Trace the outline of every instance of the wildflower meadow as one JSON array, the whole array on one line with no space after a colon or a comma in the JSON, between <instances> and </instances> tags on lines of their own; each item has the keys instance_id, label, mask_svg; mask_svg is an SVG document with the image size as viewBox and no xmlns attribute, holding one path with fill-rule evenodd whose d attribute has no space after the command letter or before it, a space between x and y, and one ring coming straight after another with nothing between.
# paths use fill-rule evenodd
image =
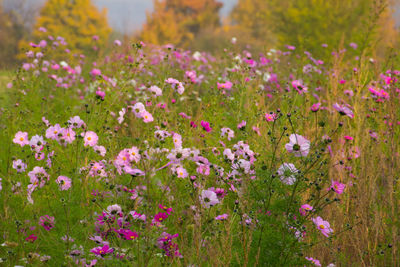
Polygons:
<instances>
[{"instance_id":1,"label":"wildflower meadow","mask_svg":"<svg viewBox=\"0 0 400 267\"><path fill-rule=\"evenodd\" d=\"M0 266L397 266L400 261L399 242L399 117L400 72L394 68L395 58L379 59L365 55L357 44L345 42L339 51L323 45L327 58L318 58L310 52L291 46L255 53L237 46L235 38L219 53L193 51L169 45L160 46L139 42L124 46L117 39L107 51L96 51L95 56L82 53L69 53L67 39L48 36L37 43L31 42L21 65L1 84L0 135ZM99 40L96 35L91 42L94 47Z\"/></svg>"}]
</instances>

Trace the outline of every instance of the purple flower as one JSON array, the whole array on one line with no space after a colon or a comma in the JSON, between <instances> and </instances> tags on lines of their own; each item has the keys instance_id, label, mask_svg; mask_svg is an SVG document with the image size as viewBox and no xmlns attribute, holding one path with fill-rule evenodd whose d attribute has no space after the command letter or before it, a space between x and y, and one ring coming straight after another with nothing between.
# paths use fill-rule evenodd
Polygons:
<instances>
[{"instance_id":1,"label":"purple flower","mask_svg":"<svg viewBox=\"0 0 400 267\"><path fill-rule=\"evenodd\" d=\"M338 111L340 115L344 116L345 115L351 117L349 118L354 118L354 114L352 110L348 107L344 105L340 105L337 103L336 102L333 106L333 108L337 110Z\"/></svg>"},{"instance_id":2,"label":"purple flower","mask_svg":"<svg viewBox=\"0 0 400 267\"><path fill-rule=\"evenodd\" d=\"M45 216L41 216L39 220L39 225L41 225L44 229L48 231L52 229L54 226L54 217L47 215L43 215Z\"/></svg>"},{"instance_id":3,"label":"purple flower","mask_svg":"<svg viewBox=\"0 0 400 267\"><path fill-rule=\"evenodd\" d=\"M101 256L102 257L113 252L115 250L111 248L110 249L109 245L105 245L102 247L96 247L90 250L93 253L98 256Z\"/></svg>"}]
</instances>

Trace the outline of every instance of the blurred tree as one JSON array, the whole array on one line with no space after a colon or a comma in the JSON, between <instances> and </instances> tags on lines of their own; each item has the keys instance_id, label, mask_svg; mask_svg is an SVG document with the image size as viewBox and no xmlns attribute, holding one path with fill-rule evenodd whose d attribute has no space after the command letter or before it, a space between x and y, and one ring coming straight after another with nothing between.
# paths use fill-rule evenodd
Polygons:
<instances>
[{"instance_id":1,"label":"blurred tree","mask_svg":"<svg viewBox=\"0 0 400 267\"><path fill-rule=\"evenodd\" d=\"M147 21L140 35L141 39L146 42L156 44L162 44L171 43L182 46L186 46L190 44L198 34L204 31L208 31L217 27L220 26L219 10L223 5L215 0L154 0L154 12L151 14L147 14Z\"/></svg>"},{"instance_id":2,"label":"blurred tree","mask_svg":"<svg viewBox=\"0 0 400 267\"><path fill-rule=\"evenodd\" d=\"M16 44L18 40L17 32L15 25L8 14L4 12L1 1L0 2L0 68L3 68L11 66L13 64L14 58L18 50Z\"/></svg>"},{"instance_id":3,"label":"blurred tree","mask_svg":"<svg viewBox=\"0 0 400 267\"><path fill-rule=\"evenodd\" d=\"M239 0L237 5L233 9L230 16L231 24L227 30L237 37L239 42L246 42L260 48L266 46L271 46L275 44L275 38L272 29L273 22L271 18L270 4L269 1L263 0Z\"/></svg>"},{"instance_id":4,"label":"blurred tree","mask_svg":"<svg viewBox=\"0 0 400 267\"><path fill-rule=\"evenodd\" d=\"M380 10L388 0L337 0L333 1L319 0L239 0L237 5L233 10L230 16L231 20L232 30L241 33L249 31L245 37L246 41L256 43L262 41L264 46L274 44L295 46L303 50L307 50L318 56L327 56L334 49L338 49L343 41L344 45L354 42L361 46L367 41L365 37L370 36L375 26L381 26L380 19L381 14ZM321 44L327 44L330 49L323 49ZM251 40L246 37L249 33Z\"/></svg>"},{"instance_id":5,"label":"blurred tree","mask_svg":"<svg viewBox=\"0 0 400 267\"><path fill-rule=\"evenodd\" d=\"M107 42L111 30L107 23L106 8L100 13L90 0L48 0L42 8L33 32L33 41L39 42L41 40L46 39L49 35L55 38L59 36L65 39L72 54L93 51L93 46L101 47ZM94 44L93 40L94 35L98 37L98 41ZM24 42L19 46L27 48L27 42Z\"/></svg>"}]
</instances>

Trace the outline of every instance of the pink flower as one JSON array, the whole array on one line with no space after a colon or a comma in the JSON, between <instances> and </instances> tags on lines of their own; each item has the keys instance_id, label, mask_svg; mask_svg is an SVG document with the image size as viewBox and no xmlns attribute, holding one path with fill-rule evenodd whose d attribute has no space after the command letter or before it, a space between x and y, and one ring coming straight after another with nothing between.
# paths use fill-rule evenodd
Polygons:
<instances>
[{"instance_id":1,"label":"pink flower","mask_svg":"<svg viewBox=\"0 0 400 267\"><path fill-rule=\"evenodd\" d=\"M37 166L33 168L33 170L28 173L28 175L30 178L30 183L36 185L38 185L40 188L44 186L46 182L46 180L49 181L49 176L43 167L39 167Z\"/></svg>"},{"instance_id":2,"label":"pink flower","mask_svg":"<svg viewBox=\"0 0 400 267\"><path fill-rule=\"evenodd\" d=\"M310 148L310 141L309 141L302 136L297 134L291 134L289 138L290 142L285 145L285 149L286 148L288 152L292 153L297 157L305 157L308 155Z\"/></svg>"},{"instance_id":3,"label":"pink flower","mask_svg":"<svg viewBox=\"0 0 400 267\"><path fill-rule=\"evenodd\" d=\"M114 43L114 45L119 46L123 45L122 44L120 40L115 40Z\"/></svg>"},{"instance_id":4,"label":"pink flower","mask_svg":"<svg viewBox=\"0 0 400 267\"><path fill-rule=\"evenodd\" d=\"M201 204L205 207L208 208L215 205L219 203L219 200L216 193L214 191L208 190L202 190L201 196L199 196Z\"/></svg>"},{"instance_id":5,"label":"pink flower","mask_svg":"<svg viewBox=\"0 0 400 267\"><path fill-rule=\"evenodd\" d=\"M32 243L36 241L37 240L37 236L34 234L32 234L28 236L25 240L28 242Z\"/></svg>"},{"instance_id":6,"label":"pink flower","mask_svg":"<svg viewBox=\"0 0 400 267\"><path fill-rule=\"evenodd\" d=\"M332 181L332 184L330 188L329 189L329 190L333 190L335 192L340 195L341 194L343 193L346 186L346 185L336 181Z\"/></svg>"},{"instance_id":7,"label":"pink flower","mask_svg":"<svg viewBox=\"0 0 400 267\"><path fill-rule=\"evenodd\" d=\"M176 169L177 177L180 178L184 178L188 177L188 173L187 170L181 167L179 167Z\"/></svg>"},{"instance_id":8,"label":"pink flower","mask_svg":"<svg viewBox=\"0 0 400 267\"><path fill-rule=\"evenodd\" d=\"M61 137L61 133L63 129L64 128L61 128L59 124L55 124L57 125L51 126L46 130L46 138L55 140L59 140L59 134Z\"/></svg>"},{"instance_id":9,"label":"pink flower","mask_svg":"<svg viewBox=\"0 0 400 267\"><path fill-rule=\"evenodd\" d=\"M97 145L98 139L98 137L96 133L92 131L87 131L89 132L82 133L84 138L84 146L89 146L93 147L93 146Z\"/></svg>"},{"instance_id":10,"label":"pink flower","mask_svg":"<svg viewBox=\"0 0 400 267\"><path fill-rule=\"evenodd\" d=\"M351 118L354 118L354 114L352 110L348 107L344 105L340 105L337 103L336 102L333 106L333 108L337 110L341 116L345 115Z\"/></svg>"},{"instance_id":11,"label":"pink flower","mask_svg":"<svg viewBox=\"0 0 400 267\"><path fill-rule=\"evenodd\" d=\"M28 135L28 133L27 132L23 132L19 131L20 132L17 132L14 139L13 138L13 142L16 144L18 144L22 147L29 144Z\"/></svg>"},{"instance_id":12,"label":"pink flower","mask_svg":"<svg viewBox=\"0 0 400 267\"><path fill-rule=\"evenodd\" d=\"M44 229L48 231L52 229L54 226L54 217L47 215L43 215L45 216L41 216L39 220L39 225L41 225Z\"/></svg>"},{"instance_id":13,"label":"pink flower","mask_svg":"<svg viewBox=\"0 0 400 267\"><path fill-rule=\"evenodd\" d=\"M299 209L300 214L303 216L305 216L307 212L312 211L313 211L313 207L311 205L307 204L303 204Z\"/></svg>"},{"instance_id":14,"label":"pink flower","mask_svg":"<svg viewBox=\"0 0 400 267\"><path fill-rule=\"evenodd\" d=\"M148 123L154 121L152 114L148 113L150 112L145 111L143 112L139 115L143 118L143 122Z\"/></svg>"},{"instance_id":15,"label":"pink flower","mask_svg":"<svg viewBox=\"0 0 400 267\"><path fill-rule=\"evenodd\" d=\"M242 119L242 123L241 121L237 126L238 129L243 130L247 124L247 122L243 120Z\"/></svg>"},{"instance_id":16,"label":"pink flower","mask_svg":"<svg viewBox=\"0 0 400 267\"><path fill-rule=\"evenodd\" d=\"M68 125L69 123L70 128L82 128L80 127L85 126L85 124L83 120L81 120L79 116L73 116L75 117L71 117L68 121Z\"/></svg>"},{"instance_id":17,"label":"pink flower","mask_svg":"<svg viewBox=\"0 0 400 267\"><path fill-rule=\"evenodd\" d=\"M211 132L212 130L211 126L210 128L210 123L206 121L203 121L202 119L201 124L201 125L206 132Z\"/></svg>"},{"instance_id":18,"label":"pink flower","mask_svg":"<svg viewBox=\"0 0 400 267\"><path fill-rule=\"evenodd\" d=\"M101 75L101 70L94 68L93 68L90 73L92 76L97 76Z\"/></svg>"},{"instance_id":19,"label":"pink flower","mask_svg":"<svg viewBox=\"0 0 400 267\"><path fill-rule=\"evenodd\" d=\"M73 130L72 128L62 128L61 133L61 141L62 141L69 144L73 142L75 140L75 136L76 134Z\"/></svg>"},{"instance_id":20,"label":"pink flower","mask_svg":"<svg viewBox=\"0 0 400 267\"><path fill-rule=\"evenodd\" d=\"M329 237L329 234L333 233L333 231L330 227L330 225L328 221L324 221L321 217L318 216L317 218L312 218L312 220L314 223L324 236Z\"/></svg>"},{"instance_id":21,"label":"pink flower","mask_svg":"<svg viewBox=\"0 0 400 267\"><path fill-rule=\"evenodd\" d=\"M316 112L320 109L321 103L315 103L317 104L313 104L311 107L311 111L313 112Z\"/></svg>"},{"instance_id":22,"label":"pink flower","mask_svg":"<svg viewBox=\"0 0 400 267\"><path fill-rule=\"evenodd\" d=\"M20 159L18 159L13 161L13 167L18 173L25 172L25 171L27 167L27 165Z\"/></svg>"},{"instance_id":23,"label":"pink flower","mask_svg":"<svg viewBox=\"0 0 400 267\"><path fill-rule=\"evenodd\" d=\"M216 218L215 216L215 220L221 220L222 221L227 219L228 218L228 214L224 214L220 215L219 214Z\"/></svg>"},{"instance_id":24,"label":"pink flower","mask_svg":"<svg viewBox=\"0 0 400 267\"><path fill-rule=\"evenodd\" d=\"M269 122L276 120L277 116L275 113L271 112L272 113L266 113L265 115L265 119Z\"/></svg>"},{"instance_id":25,"label":"pink flower","mask_svg":"<svg viewBox=\"0 0 400 267\"><path fill-rule=\"evenodd\" d=\"M296 173L298 173L298 171L292 163L283 163L279 168L277 171L278 174L281 181L286 184L289 185L293 185L296 181Z\"/></svg>"},{"instance_id":26,"label":"pink flower","mask_svg":"<svg viewBox=\"0 0 400 267\"><path fill-rule=\"evenodd\" d=\"M127 240L133 240L137 238L139 236L137 232L129 230L130 229L120 229L119 228L118 233L124 236L122 237Z\"/></svg>"},{"instance_id":27,"label":"pink flower","mask_svg":"<svg viewBox=\"0 0 400 267\"><path fill-rule=\"evenodd\" d=\"M90 252L94 253L96 256L100 256L102 257L113 252L115 250L111 248L107 244L102 247L96 247L90 250Z\"/></svg>"},{"instance_id":28,"label":"pink flower","mask_svg":"<svg viewBox=\"0 0 400 267\"><path fill-rule=\"evenodd\" d=\"M233 84L231 83L233 82L227 81L224 83L219 83L218 81L217 86L217 88L220 89L227 89L227 90L231 89Z\"/></svg>"},{"instance_id":29,"label":"pink flower","mask_svg":"<svg viewBox=\"0 0 400 267\"><path fill-rule=\"evenodd\" d=\"M162 94L162 90L157 86L154 85L150 87L149 90L152 93L153 97L161 96Z\"/></svg>"},{"instance_id":30,"label":"pink flower","mask_svg":"<svg viewBox=\"0 0 400 267\"><path fill-rule=\"evenodd\" d=\"M223 136L227 135L227 139L230 140L234 137L234 131L229 128L225 127L221 129L221 137L225 137Z\"/></svg>"},{"instance_id":31,"label":"pink flower","mask_svg":"<svg viewBox=\"0 0 400 267\"><path fill-rule=\"evenodd\" d=\"M69 189L71 186L71 179L65 176L59 176L56 181L59 185L60 186L60 190L64 191Z\"/></svg>"},{"instance_id":32,"label":"pink flower","mask_svg":"<svg viewBox=\"0 0 400 267\"><path fill-rule=\"evenodd\" d=\"M305 86L304 86L302 81L300 80L293 80L291 83L292 87L297 90L299 94L301 94L308 91L308 88Z\"/></svg>"},{"instance_id":33,"label":"pink flower","mask_svg":"<svg viewBox=\"0 0 400 267\"><path fill-rule=\"evenodd\" d=\"M321 265L320 261L311 257L305 257L305 259L311 262L316 266L320 267Z\"/></svg>"}]
</instances>

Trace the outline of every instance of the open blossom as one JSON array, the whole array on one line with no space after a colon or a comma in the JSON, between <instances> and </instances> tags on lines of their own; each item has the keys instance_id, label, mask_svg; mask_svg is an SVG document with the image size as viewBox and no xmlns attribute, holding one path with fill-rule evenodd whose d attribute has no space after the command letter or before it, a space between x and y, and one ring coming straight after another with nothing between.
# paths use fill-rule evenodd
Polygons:
<instances>
[{"instance_id":1,"label":"open blossom","mask_svg":"<svg viewBox=\"0 0 400 267\"><path fill-rule=\"evenodd\" d=\"M57 125L51 126L46 130L46 135L45 135L47 139L59 140L59 138L62 134L62 130L63 130L59 124L55 124Z\"/></svg>"},{"instance_id":2,"label":"open blossom","mask_svg":"<svg viewBox=\"0 0 400 267\"><path fill-rule=\"evenodd\" d=\"M97 145L98 137L96 133L92 131L88 131L83 134L84 140L84 146L93 146Z\"/></svg>"},{"instance_id":3,"label":"open blossom","mask_svg":"<svg viewBox=\"0 0 400 267\"><path fill-rule=\"evenodd\" d=\"M32 184L39 185L40 188L44 186L46 182L47 179L47 181L49 180L49 176L43 167L39 167L37 166L33 168L33 170L28 173L28 175L30 178L30 183Z\"/></svg>"},{"instance_id":4,"label":"open blossom","mask_svg":"<svg viewBox=\"0 0 400 267\"><path fill-rule=\"evenodd\" d=\"M313 211L313 207L311 205L307 204L303 204L299 209L299 211L302 216L306 216L307 212L312 211Z\"/></svg>"},{"instance_id":5,"label":"open blossom","mask_svg":"<svg viewBox=\"0 0 400 267\"><path fill-rule=\"evenodd\" d=\"M227 90L231 89L233 84L231 83L233 82L227 81L224 83L219 83L218 81L217 86L217 88L220 89L227 89Z\"/></svg>"},{"instance_id":6,"label":"open blossom","mask_svg":"<svg viewBox=\"0 0 400 267\"><path fill-rule=\"evenodd\" d=\"M81 120L79 116L73 116L75 117L71 117L68 121L69 127L72 128L82 128L80 127L85 126L85 124L83 120Z\"/></svg>"},{"instance_id":7,"label":"open blossom","mask_svg":"<svg viewBox=\"0 0 400 267\"><path fill-rule=\"evenodd\" d=\"M247 124L247 122L243 120L242 119L242 123L241 121L237 126L238 129L243 130L244 130L244 129Z\"/></svg>"},{"instance_id":8,"label":"open blossom","mask_svg":"<svg viewBox=\"0 0 400 267\"><path fill-rule=\"evenodd\" d=\"M320 109L321 105L321 103L315 103L317 104L313 104L311 107L311 111L313 112L316 112Z\"/></svg>"},{"instance_id":9,"label":"open blossom","mask_svg":"<svg viewBox=\"0 0 400 267\"><path fill-rule=\"evenodd\" d=\"M43 150L44 146L46 143L43 138L42 136L36 135L34 136L33 136L29 142L29 144L32 150L39 152Z\"/></svg>"},{"instance_id":10,"label":"open blossom","mask_svg":"<svg viewBox=\"0 0 400 267\"><path fill-rule=\"evenodd\" d=\"M102 257L108 254L113 253L114 249L110 248L109 245L105 244L107 245L105 245L101 247L96 247L90 250L90 252L91 252L97 256L101 256Z\"/></svg>"},{"instance_id":11,"label":"open blossom","mask_svg":"<svg viewBox=\"0 0 400 267\"><path fill-rule=\"evenodd\" d=\"M93 146L94 151L98 153L100 155L104 157L106 153L106 148L104 146L100 146L94 145L96 146Z\"/></svg>"},{"instance_id":12,"label":"open blossom","mask_svg":"<svg viewBox=\"0 0 400 267\"><path fill-rule=\"evenodd\" d=\"M75 140L76 133L75 132L72 128L62 128L61 133L61 142L64 142L70 144Z\"/></svg>"},{"instance_id":13,"label":"open blossom","mask_svg":"<svg viewBox=\"0 0 400 267\"><path fill-rule=\"evenodd\" d=\"M303 83L301 80L293 80L291 83L292 87L297 90L299 94L301 94L308 91L308 89Z\"/></svg>"},{"instance_id":14,"label":"open blossom","mask_svg":"<svg viewBox=\"0 0 400 267\"><path fill-rule=\"evenodd\" d=\"M211 132L212 130L211 126L210 128L210 123L206 121L203 121L202 119L201 124L201 125L206 132Z\"/></svg>"},{"instance_id":15,"label":"open blossom","mask_svg":"<svg viewBox=\"0 0 400 267\"><path fill-rule=\"evenodd\" d=\"M232 129L225 127L221 129L221 137L225 137L223 136L227 135L227 139L230 140L234 137L234 131Z\"/></svg>"},{"instance_id":16,"label":"open blossom","mask_svg":"<svg viewBox=\"0 0 400 267\"><path fill-rule=\"evenodd\" d=\"M179 168L176 168L177 177L180 178L184 178L188 177L188 173L187 170L181 167L177 167Z\"/></svg>"},{"instance_id":17,"label":"open blossom","mask_svg":"<svg viewBox=\"0 0 400 267\"><path fill-rule=\"evenodd\" d=\"M215 220L219 220L222 221L227 219L228 218L228 214L221 214L223 215L219 215L215 217Z\"/></svg>"},{"instance_id":18,"label":"open blossom","mask_svg":"<svg viewBox=\"0 0 400 267\"><path fill-rule=\"evenodd\" d=\"M343 193L346 186L346 185L341 183L337 181L332 181L332 184L330 188L329 189L334 191L335 192L340 195L341 194Z\"/></svg>"},{"instance_id":19,"label":"open blossom","mask_svg":"<svg viewBox=\"0 0 400 267\"><path fill-rule=\"evenodd\" d=\"M309 141L302 136L297 134L291 134L289 138L290 142L285 145L285 149L286 148L288 152L292 153L297 157L304 157L308 155L310 148L310 141Z\"/></svg>"},{"instance_id":20,"label":"open blossom","mask_svg":"<svg viewBox=\"0 0 400 267\"><path fill-rule=\"evenodd\" d=\"M65 176L59 176L56 181L59 186L60 186L60 190L64 191L67 190L71 187L71 179Z\"/></svg>"},{"instance_id":21,"label":"open blossom","mask_svg":"<svg viewBox=\"0 0 400 267\"><path fill-rule=\"evenodd\" d=\"M143 120L143 122L148 123L154 121L152 114L148 113L150 112L145 111L140 114L140 115Z\"/></svg>"},{"instance_id":22,"label":"open blossom","mask_svg":"<svg viewBox=\"0 0 400 267\"><path fill-rule=\"evenodd\" d=\"M277 171L278 174L281 181L286 184L289 185L293 185L296 181L296 173L298 173L298 171L292 163L283 163L279 168Z\"/></svg>"},{"instance_id":23,"label":"open blossom","mask_svg":"<svg viewBox=\"0 0 400 267\"><path fill-rule=\"evenodd\" d=\"M13 168L19 173L24 172L26 170L27 166L28 165L24 163L21 159L18 159L13 161Z\"/></svg>"},{"instance_id":24,"label":"open blossom","mask_svg":"<svg viewBox=\"0 0 400 267\"><path fill-rule=\"evenodd\" d=\"M41 216L39 220L39 225L41 225L44 229L48 231L52 229L54 226L54 221L55 221L54 217L47 215L43 215L45 216Z\"/></svg>"},{"instance_id":25,"label":"open blossom","mask_svg":"<svg viewBox=\"0 0 400 267\"><path fill-rule=\"evenodd\" d=\"M269 122L276 120L277 116L275 113L271 112L272 113L266 113L265 115L265 119Z\"/></svg>"},{"instance_id":26,"label":"open blossom","mask_svg":"<svg viewBox=\"0 0 400 267\"><path fill-rule=\"evenodd\" d=\"M316 266L319 266L320 267L321 265L320 261L311 257L305 257L305 259L311 262Z\"/></svg>"},{"instance_id":27,"label":"open blossom","mask_svg":"<svg viewBox=\"0 0 400 267\"><path fill-rule=\"evenodd\" d=\"M152 93L153 97L161 96L162 94L162 90L157 86L154 85L150 87L149 90Z\"/></svg>"},{"instance_id":28,"label":"open blossom","mask_svg":"<svg viewBox=\"0 0 400 267\"><path fill-rule=\"evenodd\" d=\"M215 205L219 203L219 200L216 193L214 191L208 190L203 190L201 194L201 196L199 196L201 204L205 207L208 208Z\"/></svg>"},{"instance_id":29,"label":"open blossom","mask_svg":"<svg viewBox=\"0 0 400 267\"><path fill-rule=\"evenodd\" d=\"M178 234L176 234L172 235L165 232L164 231L159 239L157 239L157 243L159 248L164 250L165 255L168 257L175 257L182 258L182 256L180 252L177 244L172 242L172 238L173 239L178 237Z\"/></svg>"},{"instance_id":30,"label":"open blossom","mask_svg":"<svg viewBox=\"0 0 400 267\"><path fill-rule=\"evenodd\" d=\"M333 231L330 227L330 225L328 221L324 221L321 217L318 216L317 218L312 218L312 220L314 223L324 236L329 237L329 234L333 233Z\"/></svg>"},{"instance_id":31,"label":"open blossom","mask_svg":"<svg viewBox=\"0 0 400 267\"><path fill-rule=\"evenodd\" d=\"M25 132L18 131L16 134L14 140L13 138L13 142L16 144L18 144L22 147L29 144L28 135L28 134L29 133Z\"/></svg>"},{"instance_id":32,"label":"open blossom","mask_svg":"<svg viewBox=\"0 0 400 267\"><path fill-rule=\"evenodd\" d=\"M354 114L352 110L348 107L344 105L340 105L337 103L336 102L333 106L333 108L337 110L338 111L340 115L344 116L345 115L351 118L354 118Z\"/></svg>"}]
</instances>

